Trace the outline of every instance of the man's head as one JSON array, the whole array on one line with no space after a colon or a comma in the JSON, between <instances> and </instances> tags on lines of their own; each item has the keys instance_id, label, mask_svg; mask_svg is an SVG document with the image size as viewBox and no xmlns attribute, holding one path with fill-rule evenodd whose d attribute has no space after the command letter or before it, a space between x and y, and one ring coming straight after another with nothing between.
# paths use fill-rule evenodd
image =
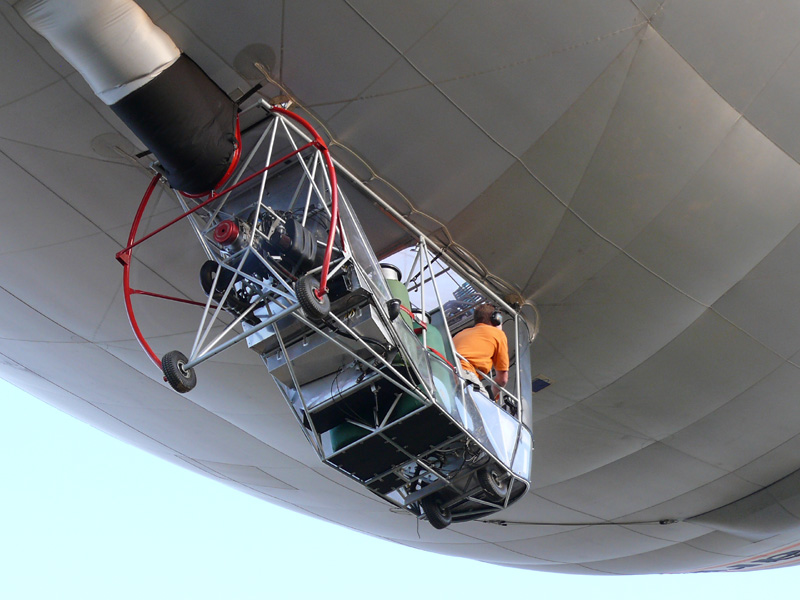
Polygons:
<instances>
[{"instance_id":1,"label":"man's head","mask_svg":"<svg viewBox=\"0 0 800 600\"><path fill-rule=\"evenodd\" d=\"M492 317L497 310L493 305L484 303L476 307L473 314L474 318L474 324L485 324L493 326L497 326L497 323L493 321Z\"/></svg>"}]
</instances>

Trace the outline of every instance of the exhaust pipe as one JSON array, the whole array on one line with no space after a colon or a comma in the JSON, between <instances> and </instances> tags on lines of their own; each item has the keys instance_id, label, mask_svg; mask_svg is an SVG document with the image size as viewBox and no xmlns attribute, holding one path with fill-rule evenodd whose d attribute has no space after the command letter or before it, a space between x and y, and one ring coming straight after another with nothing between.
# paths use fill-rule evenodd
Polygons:
<instances>
[{"instance_id":1,"label":"exhaust pipe","mask_svg":"<svg viewBox=\"0 0 800 600\"><path fill-rule=\"evenodd\" d=\"M84 78L98 97L113 110L158 160L169 183L175 189L191 195L203 194L222 185L235 166L239 153L236 104L208 76L198 65L180 51L167 34L153 23L144 11L132 0L21 0L13 5L22 18L51 44Z\"/></svg>"}]
</instances>

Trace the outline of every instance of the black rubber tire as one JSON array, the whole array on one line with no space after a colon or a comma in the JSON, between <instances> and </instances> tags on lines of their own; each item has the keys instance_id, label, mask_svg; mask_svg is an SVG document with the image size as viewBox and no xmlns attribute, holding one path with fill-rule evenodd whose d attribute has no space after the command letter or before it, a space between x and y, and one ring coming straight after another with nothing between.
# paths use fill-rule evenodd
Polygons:
<instances>
[{"instance_id":1,"label":"black rubber tire","mask_svg":"<svg viewBox=\"0 0 800 600\"><path fill-rule=\"evenodd\" d=\"M505 470L500 467L495 463L491 463L477 472L477 478L482 488L491 500L498 501L504 500L508 491L508 479L502 480L506 475Z\"/></svg>"},{"instance_id":2,"label":"black rubber tire","mask_svg":"<svg viewBox=\"0 0 800 600\"><path fill-rule=\"evenodd\" d=\"M207 296L212 294L212 289L217 270L220 266L216 261L208 260L201 266L200 273L200 283L203 290ZM221 300L224 292L233 276L231 272L223 268L218 278L216 287L213 291L213 299L217 302Z\"/></svg>"},{"instance_id":3,"label":"black rubber tire","mask_svg":"<svg viewBox=\"0 0 800 600\"><path fill-rule=\"evenodd\" d=\"M313 321L320 321L325 319L330 312L330 301L327 293L319 300L314 291L319 287L319 283L313 276L305 275L298 279L295 285L295 291L298 301L306 316Z\"/></svg>"},{"instance_id":4,"label":"black rubber tire","mask_svg":"<svg viewBox=\"0 0 800 600\"><path fill-rule=\"evenodd\" d=\"M444 529L450 525L452 521L452 516L449 510L442 508L440 500L435 494L424 498L420 500L420 504L430 524L435 528L440 530Z\"/></svg>"},{"instance_id":5,"label":"black rubber tire","mask_svg":"<svg viewBox=\"0 0 800 600\"><path fill-rule=\"evenodd\" d=\"M167 381L174 390L181 393L185 393L190 391L196 386L197 378L194 369L184 369L184 365L189 361L180 351L174 350L164 355L161 360L162 364L162 370Z\"/></svg>"}]
</instances>

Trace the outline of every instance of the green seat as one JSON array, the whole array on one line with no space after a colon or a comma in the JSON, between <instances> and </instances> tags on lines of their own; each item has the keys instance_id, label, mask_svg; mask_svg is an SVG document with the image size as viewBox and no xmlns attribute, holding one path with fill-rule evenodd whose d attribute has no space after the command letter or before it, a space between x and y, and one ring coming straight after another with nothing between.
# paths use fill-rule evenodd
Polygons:
<instances>
[{"instance_id":1,"label":"green seat","mask_svg":"<svg viewBox=\"0 0 800 600\"><path fill-rule=\"evenodd\" d=\"M426 332L426 339L428 347L440 353L443 357L447 358L446 347L441 331L435 326L428 324ZM418 335L419 339L422 340L422 334L421 331Z\"/></svg>"},{"instance_id":2,"label":"green seat","mask_svg":"<svg viewBox=\"0 0 800 600\"><path fill-rule=\"evenodd\" d=\"M330 431L331 449L335 452L367 436L371 432L367 429L349 422L345 422L333 427ZM392 421L396 420L412 412L423 405L421 401L409 394L404 394L398 401L393 413Z\"/></svg>"},{"instance_id":3,"label":"green seat","mask_svg":"<svg viewBox=\"0 0 800 600\"><path fill-rule=\"evenodd\" d=\"M364 437L370 433L367 429L351 423L346 422L338 425L330 430L330 437L332 449L335 452Z\"/></svg>"},{"instance_id":4,"label":"green seat","mask_svg":"<svg viewBox=\"0 0 800 600\"><path fill-rule=\"evenodd\" d=\"M421 401L409 394L404 394L399 400L395 408L393 420L398 419L412 412L423 405Z\"/></svg>"}]
</instances>

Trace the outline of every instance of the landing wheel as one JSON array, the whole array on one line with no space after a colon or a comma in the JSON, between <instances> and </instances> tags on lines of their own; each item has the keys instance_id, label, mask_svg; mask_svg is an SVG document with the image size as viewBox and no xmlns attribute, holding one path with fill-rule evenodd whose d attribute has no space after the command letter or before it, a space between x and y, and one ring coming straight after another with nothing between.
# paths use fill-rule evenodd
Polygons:
<instances>
[{"instance_id":1,"label":"landing wheel","mask_svg":"<svg viewBox=\"0 0 800 600\"><path fill-rule=\"evenodd\" d=\"M221 300L224 292L233 277L232 273L226 269L222 269L216 261L208 260L201 266L200 273L200 283L203 290L207 296L213 294L213 298L216 302ZM214 282L218 268L221 269L217 282L216 288Z\"/></svg>"},{"instance_id":2,"label":"landing wheel","mask_svg":"<svg viewBox=\"0 0 800 600\"><path fill-rule=\"evenodd\" d=\"M196 386L197 378L194 369L185 369L185 364L189 361L181 352L174 350L164 355L161 360L162 364L162 370L167 381L175 391L185 393L191 390Z\"/></svg>"},{"instance_id":3,"label":"landing wheel","mask_svg":"<svg viewBox=\"0 0 800 600\"><path fill-rule=\"evenodd\" d=\"M308 318L314 321L320 321L327 317L330 311L330 301L327 294L323 295L320 300L314 291L319 288L319 283L316 279L309 275L304 275L298 279L295 285L295 290L299 304Z\"/></svg>"},{"instance_id":4,"label":"landing wheel","mask_svg":"<svg viewBox=\"0 0 800 600\"><path fill-rule=\"evenodd\" d=\"M452 516L449 510L442 508L440 499L435 496L429 496L420 500L420 504L430 524L437 529L443 529L449 526L452 521Z\"/></svg>"},{"instance_id":5,"label":"landing wheel","mask_svg":"<svg viewBox=\"0 0 800 600\"><path fill-rule=\"evenodd\" d=\"M477 472L477 478L482 488L491 499L497 501L501 501L505 499L508 491L509 479L507 478L505 470L500 467L495 463L491 463Z\"/></svg>"}]
</instances>

